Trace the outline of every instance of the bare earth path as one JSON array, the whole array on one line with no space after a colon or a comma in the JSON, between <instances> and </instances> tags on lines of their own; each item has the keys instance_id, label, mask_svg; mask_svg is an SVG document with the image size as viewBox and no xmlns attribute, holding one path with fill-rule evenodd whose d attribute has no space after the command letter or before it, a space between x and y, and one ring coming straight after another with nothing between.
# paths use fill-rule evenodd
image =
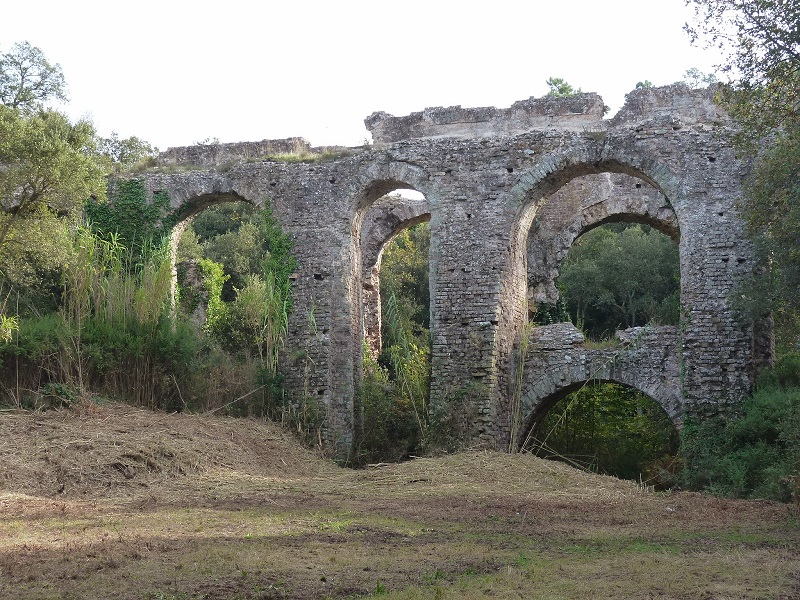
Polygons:
<instances>
[{"instance_id":1,"label":"bare earth path","mask_svg":"<svg viewBox=\"0 0 800 600\"><path fill-rule=\"evenodd\" d=\"M388 598L800 598L800 516L793 507L771 503L723 500L696 494L647 492L632 483L580 472L564 465L523 455L475 452L356 471L342 469L302 448L278 428L259 421L155 413L123 405L89 406L40 414L0 412L0 598L162 600L383 597Z\"/></svg>"}]
</instances>

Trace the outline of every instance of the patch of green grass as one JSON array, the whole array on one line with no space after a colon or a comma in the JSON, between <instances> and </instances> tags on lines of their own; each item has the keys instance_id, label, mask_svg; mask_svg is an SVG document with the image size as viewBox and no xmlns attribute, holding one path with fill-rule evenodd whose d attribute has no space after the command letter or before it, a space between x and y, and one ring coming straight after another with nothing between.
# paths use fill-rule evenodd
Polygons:
<instances>
[{"instance_id":1,"label":"patch of green grass","mask_svg":"<svg viewBox=\"0 0 800 600\"><path fill-rule=\"evenodd\" d=\"M270 162L293 163L316 163L327 162L352 155L352 151L348 150L325 150L321 152L303 152L281 153L270 155L255 159L249 159L248 162L258 162L265 161Z\"/></svg>"}]
</instances>

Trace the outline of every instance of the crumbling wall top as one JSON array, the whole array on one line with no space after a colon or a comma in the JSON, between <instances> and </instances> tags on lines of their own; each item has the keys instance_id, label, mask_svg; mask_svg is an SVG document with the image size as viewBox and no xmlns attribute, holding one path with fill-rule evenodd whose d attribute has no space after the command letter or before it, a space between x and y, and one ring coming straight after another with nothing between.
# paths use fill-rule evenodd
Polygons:
<instances>
[{"instance_id":1,"label":"crumbling wall top","mask_svg":"<svg viewBox=\"0 0 800 600\"><path fill-rule=\"evenodd\" d=\"M408 139L445 137L468 138L495 137L520 134L535 130L556 129L569 131L600 130L610 127L633 125L637 123L666 120L684 125L699 123L718 123L726 118L724 111L715 103L716 84L704 89L691 89L686 84L680 83L667 86L637 89L626 95L625 105L612 120L603 120L607 108L597 93L583 93L567 97L553 97L531 98L517 102L505 110L492 107L464 108L460 106L428 108L399 118L384 112L376 112L365 119L365 124L375 143L391 143Z\"/></svg>"},{"instance_id":2,"label":"crumbling wall top","mask_svg":"<svg viewBox=\"0 0 800 600\"><path fill-rule=\"evenodd\" d=\"M611 126L631 124L666 117L671 117L687 125L698 123L716 124L727 119L726 113L715 101L718 85L714 84L702 89L692 89L684 83L678 83L666 86L635 89L627 94L623 107L610 121Z\"/></svg>"},{"instance_id":3,"label":"crumbling wall top","mask_svg":"<svg viewBox=\"0 0 800 600\"><path fill-rule=\"evenodd\" d=\"M158 155L158 162L163 165L189 165L203 167L211 167L223 164L227 162L237 162L250 159L257 159L280 154L299 154L310 153L312 149L309 142L300 136L282 139L264 140L257 142L219 143L211 144L200 144L191 146L170 148Z\"/></svg>"},{"instance_id":4,"label":"crumbling wall top","mask_svg":"<svg viewBox=\"0 0 800 600\"><path fill-rule=\"evenodd\" d=\"M493 107L463 108L459 106L429 108L400 118L383 112L376 112L365 119L365 125L372 135L374 143L390 143L407 139L434 137L452 137L471 138L518 134L537 129L557 128L579 130L598 122L602 121L605 108L602 98L595 93L584 93L562 98L551 97L533 98L516 102L510 108L500 109Z\"/></svg>"}]
</instances>

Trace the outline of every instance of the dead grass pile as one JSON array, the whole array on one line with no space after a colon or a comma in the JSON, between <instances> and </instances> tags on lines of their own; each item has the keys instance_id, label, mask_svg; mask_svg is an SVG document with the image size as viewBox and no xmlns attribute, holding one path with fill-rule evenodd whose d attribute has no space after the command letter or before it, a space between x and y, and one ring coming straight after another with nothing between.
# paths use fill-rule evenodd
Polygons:
<instances>
[{"instance_id":1,"label":"dead grass pile","mask_svg":"<svg viewBox=\"0 0 800 600\"><path fill-rule=\"evenodd\" d=\"M511 454L487 451L470 451L441 457L417 459L403 463L375 465L354 475L352 486L372 490L378 488L389 497L455 493L473 496L513 497L554 501L561 497L574 501L587 500L620 501L642 493L642 489L633 482L580 471L566 464L535 457L529 454Z\"/></svg>"},{"instance_id":2,"label":"dead grass pile","mask_svg":"<svg viewBox=\"0 0 800 600\"><path fill-rule=\"evenodd\" d=\"M220 473L239 473L243 476L265 480L298 479L320 477L335 471L335 466L303 448L277 426L261 420L160 413L120 404L99 405L87 403L73 409L38 413L10 412L0 413L0 490L40 496L82 498L119 497L140 494L160 487L180 485L182 481L216 476Z\"/></svg>"}]
</instances>

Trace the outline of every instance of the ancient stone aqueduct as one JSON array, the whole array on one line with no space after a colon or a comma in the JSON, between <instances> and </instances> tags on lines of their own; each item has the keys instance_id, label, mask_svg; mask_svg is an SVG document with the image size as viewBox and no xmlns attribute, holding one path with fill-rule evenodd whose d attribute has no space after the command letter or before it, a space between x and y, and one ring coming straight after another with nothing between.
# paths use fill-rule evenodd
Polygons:
<instances>
[{"instance_id":1,"label":"ancient stone aqueduct","mask_svg":"<svg viewBox=\"0 0 800 600\"><path fill-rule=\"evenodd\" d=\"M752 270L751 251L735 208L747 168L719 133L727 121L713 101L714 90L692 90L680 85L632 91L616 117L605 120L603 100L595 94L524 100L506 108L432 108L400 118L377 112L365 120L374 144L345 150L329 160L310 163L273 162L262 157L289 149L309 150L303 139L174 148L160 155L162 167L144 176L149 192L167 191L174 209L187 218L214 203L241 199L260 207L268 199L277 218L293 237L298 261L289 339L283 363L289 388L316 400L324 410L326 442L340 454L346 454L358 433L360 412L355 392L360 380L363 340L379 345L378 272L382 247L401 229L428 219L431 227L430 268L432 357L431 406L459 397L470 402L464 411L474 441L503 449L516 442L554 402L587 381L613 381L637 388L657 401L678 426L685 414L713 412L742 398L751 388L755 368L771 358L769 330L738 318L732 299L742 278ZM531 331L523 361L519 357L530 302L554 300L559 264L576 238L594 227L615 220L648 223L679 243L682 317L680 327L656 326L618 332L621 344L611 349L587 350L582 334L569 323L537 327ZM424 194L424 201L384 197L395 189L412 189Z\"/></svg>"}]
</instances>

